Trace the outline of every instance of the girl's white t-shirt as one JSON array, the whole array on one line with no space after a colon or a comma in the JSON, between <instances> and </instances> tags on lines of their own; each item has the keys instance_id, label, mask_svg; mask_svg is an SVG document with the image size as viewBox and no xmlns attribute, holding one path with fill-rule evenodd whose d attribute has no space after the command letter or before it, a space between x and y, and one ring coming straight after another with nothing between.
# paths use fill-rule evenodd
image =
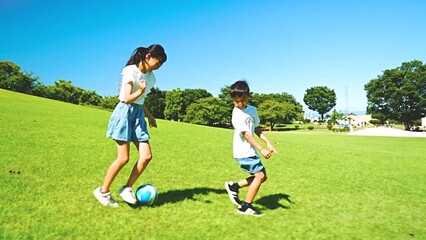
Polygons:
<instances>
[{"instance_id":1,"label":"girl's white t-shirt","mask_svg":"<svg viewBox=\"0 0 426 240\"><path fill-rule=\"evenodd\" d=\"M233 154L234 158L243 158L250 157L258 155L257 151L254 148L247 140L243 137L242 132L249 132L254 138L254 132L255 128L259 126L260 121L257 112L257 108L248 104L245 109L241 109L234 107L232 114L232 124L234 128L233 145Z\"/></svg>"},{"instance_id":2,"label":"girl's white t-shirt","mask_svg":"<svg viewBox=\"0 0 426 240\"><path fill-rule=\"evenodd\" d=\"M135 65L127 65L123 70L121 74L122 76L122 82L120 91L119 98L120 101L124 101L124 96L125 84L130 83L128 82L133 82L132 94L137 91L139 87L139 83L141 80L145 80L147 86L145 91L140 97L136 99L133 103L140 105L143 105L146 97L151 91L151 89L155 86L156 80L155 76L152 72L148 72L145 74L142 73L139 68Z\"/></svg>"}]
</instances>

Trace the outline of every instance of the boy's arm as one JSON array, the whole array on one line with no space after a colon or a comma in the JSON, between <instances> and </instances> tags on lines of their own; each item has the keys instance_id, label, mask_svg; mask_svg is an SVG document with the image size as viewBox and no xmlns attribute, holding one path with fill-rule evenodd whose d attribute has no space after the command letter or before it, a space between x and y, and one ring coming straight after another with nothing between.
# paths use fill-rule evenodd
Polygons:
<instances>
[{"instance_id":1,"label":"boy's arm","mask_svg":"<svg viewBox=\"0 0 426 240\"><path fill-rule=\"evenodd\" d=\"M270 150L268 150L262 147L249 132L245 131L246 132L241 132L243 136L253 147L257 148L262 155L267 159L271 156L271 154Z\"/></svg>"},{"instance_id":2,"label":"boy's arm","mask_svg":"<svg viewBox=\"0 0 426 240\"><path fill-rule=\"evenodd\" d=\"M260 127L256 127L255 130L255 134L266 143L268 148L271 153L278 153L274 146L273 145L270 141L266 136L266 135L263 134L263 132Z\"/></svg>"}]
</instances>

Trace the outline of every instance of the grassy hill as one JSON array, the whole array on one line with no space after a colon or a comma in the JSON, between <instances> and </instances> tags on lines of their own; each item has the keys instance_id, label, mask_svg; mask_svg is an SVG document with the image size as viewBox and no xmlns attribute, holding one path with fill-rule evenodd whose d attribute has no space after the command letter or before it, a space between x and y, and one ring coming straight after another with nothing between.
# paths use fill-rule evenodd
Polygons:
<instances>
[{"instance_id":1,"label":"grassy hill","mask_svg":"<svg viewBox=\"0 0 426 240\"><path fill-rule=\"evenodd\" d=\"M241 179L246 176L238 167L232 157L232 130L159 120L157 129L150 129L153 160L136 184L152 183L161 191L157 204L153 207L131 208L120 199L116 191L126 180L137 157L135 149L131 151L131 161L118 176L112 187L113 194L120 204L118 209L106 208L100 205L92 194L93 189L101 185L108 166L116 157L115 143L110 139L104 138L110 112L98 109L59 102L0 89L0 239L249 239L426 239L425 213L426 209L426 157L424 153L426 138L366 137L310 132L280 132L266 133L281 153L264 162L269 176L268 181L262 186L254 204L265 213L265 217L257 218L235 214L235 208L229 201L223 186L224 181ZM242 190L241 199L247 191Z\"/></svg>"}]
</instances>

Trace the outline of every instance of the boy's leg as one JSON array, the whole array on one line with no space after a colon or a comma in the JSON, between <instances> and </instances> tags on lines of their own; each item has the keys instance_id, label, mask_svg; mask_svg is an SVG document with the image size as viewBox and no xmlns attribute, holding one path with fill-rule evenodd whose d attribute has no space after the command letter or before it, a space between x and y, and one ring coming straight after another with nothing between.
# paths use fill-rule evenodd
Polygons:
<instances>
[{"instance_id":1,"label":"boy's leg","mask_svg":"<svg viewBox=\"0 0 426 240\"><path fill-rule=\"evenodd\" d=\"M246 180L249 185L249 187L245 201L247 203L251 204L253 201L261 185L266 179L266 175L264 171L259 171L252 176L252 178L247 178ZM250 181L251 179L251 183Z\"/></svg>"},{"instance_id":2,"label":"boy's leg","mask_svg":"<svg viewBox=\"0 0 426 240\"><path fill-rule=\"evenodd\" d=\"M237 183L240 188L248 186L251 184L255 176L251 176L247 178L242 180Z\"/></svg>"},{"instance_id":3,"label":"boy's leg","mask_svg":"<svg viewBox=\"0 0 426 240\"><path fill-rule=\"evenodd\" d=\"M258 217L263 215L255 208L251 204L259 189L261 184L267 179L265 171L261 171L256 173L251 178L247 178L245 181L246 181L249 187L246 198L245 202L238 208L237 213L248 215L256 216ZM243 179L242 184L246 184L245 183Z\"/></svg>"},{"instance_id":4,"label":"boy's leg","mask_svg":"<svg viewBox=\"0 0 426 240\"><path fill-rule=\"evenodd\" d=\"M225 182L225 187L228 193L228 195L232 203L238 206L241 206L243 202L240 199L239 201L238 193L240 188L246 187L250 185L255 177L253 176L251 176L247 178L239 181L239 182L236 183L232 182Z\"/></svg>"}]
</instances>

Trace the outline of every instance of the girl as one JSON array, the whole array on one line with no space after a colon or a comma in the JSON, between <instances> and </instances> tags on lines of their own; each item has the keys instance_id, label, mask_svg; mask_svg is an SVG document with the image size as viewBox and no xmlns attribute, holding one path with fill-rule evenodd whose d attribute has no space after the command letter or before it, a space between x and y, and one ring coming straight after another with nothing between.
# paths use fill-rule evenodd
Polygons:
<instances>
[{"instance_id":1,"label":"girl","mask_svg":"<svg viewBox=\"0 0 426 240\"><path fill-rule=\"evenodd\" d=\"M118 207L118 203L112 198L110 191L110 187L115 178L123 167L129 162L130 142L133 142L139 153L139 159L134 166L131 174L126 184L119 189L119 193L123 200L131 204L136 204L136 199L131 187L146 168L152 157L149 141L149 136L146 124L145 117L147 117L150 127L157 127L155 119L143 103L147 95L154 86L156 79L152 71L159 69L168 58L162 46L155 44L146 48L142 47L138 48L134 51L122 72L122 82L119 97L120 101L115 108L110 119L107 132L107 136L115 140L119 157L109 166L103 185L95 189L93 193L100 203L106 206Z\"/></svg>"}]
</instances>

